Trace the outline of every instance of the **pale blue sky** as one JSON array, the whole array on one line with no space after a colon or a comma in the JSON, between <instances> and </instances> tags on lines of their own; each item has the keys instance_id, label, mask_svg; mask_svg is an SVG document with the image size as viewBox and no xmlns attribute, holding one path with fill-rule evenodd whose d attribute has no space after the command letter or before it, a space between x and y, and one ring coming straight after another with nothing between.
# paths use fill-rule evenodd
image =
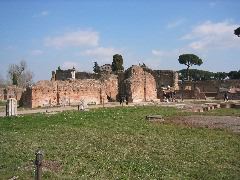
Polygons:
<instances>
[{"instance_id":1,"label":"pale blue sky","mask_svg":"<svg viewBox=\"0 0 240 180\"><path fill-rule=\"evenodd\" d=\"M221 0L211 1L205 0L197 2L194 0L170 0L166 1L142 0L121 0L88 0L76 1L78 0L60 1L0 0L0 75L5 77L8 65L12 63L17 63L24 58L29 67L35 74L35 80L46 79L50 79L52 70L55 70L59 65L63 68L69 68L74 65L79 71L92 71L93 62L97 61L100 65L106 63L112 63L112 54L119 53L123 55L125 68L133 64L144 63L154 69L168 69L179 70L186 67L178 63L178 56L183 53L194 53L203 59L203 65L199 69L214 71L221 71L240 70L240 39L233 34L233 30L240 26L239 12L240 8L240 1L236 0Z\"/></svg>"}]
</instances>

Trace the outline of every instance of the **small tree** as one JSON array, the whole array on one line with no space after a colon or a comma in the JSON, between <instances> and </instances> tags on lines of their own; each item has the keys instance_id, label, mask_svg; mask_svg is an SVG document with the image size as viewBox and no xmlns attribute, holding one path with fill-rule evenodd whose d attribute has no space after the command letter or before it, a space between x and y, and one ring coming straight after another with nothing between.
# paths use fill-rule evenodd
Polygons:
<instances>
[{"instance_id":1,"label":"small tree","mask_svg":"<svg viewBox=\"0 0 240 180\"><path fill-rule=\"evenodd\" d=\"M234 30L234 34L238 36L239 38L240 36L240 27Z\"/></svg>"},{"instance_id":2,"label":"small tree","mask_svg":"<svg viewBox=\"0 0 240 180\"><path fill-rule=\"evenodd\" d=\"M12 84L18 86L18 81L17 74L15 73L13 73L12 80Z\"/></svg>"},{"instance_id":3,"label":"small tree","mask_svg":"<svg viewBox=\"0 0 240 180\"><path fill-rule=\"evenodd\" d=\"M193 54L184 54L180 55L178 60L180 64L183 64L187 66L187 78L189 81L189 68L193 65L199 65L199 66L203 63L201 59L197 56Z\"/></svg>"},{"instance_id":4,"label":"small tree","mask_svg":"<svg viewBox=\"0 0 240 180\"><path fill-rule=\"evenodd\" d=\"M112 71L116 72L124 70L123 63L123 59L121 55L117 54L116 53L113 57L112 67Z\"/></svg>"},{"instance_id":5,"label":"small tree","mask_svg":"<svg viewBox=\"0 0 240 180\"><path fill-rule=\"evenodd\" d=\"M27 65L25 61L21 61L20 64L10 64L8 70L8 74L9 78L11 81L13 85L17 85L24 88L32 84L33 74L31 71L27 70Z\"/></svg>"},{"instance_id":6,"label":"small tree","mask_svg":"<svg viewBox=\"0 0 240 180\"><path fill-rule=\"evenodd\" d=\"M95 73L99 73L100 72L100 68L97 62L94 62L93 70Z\"/></svg>"}]
</instances>

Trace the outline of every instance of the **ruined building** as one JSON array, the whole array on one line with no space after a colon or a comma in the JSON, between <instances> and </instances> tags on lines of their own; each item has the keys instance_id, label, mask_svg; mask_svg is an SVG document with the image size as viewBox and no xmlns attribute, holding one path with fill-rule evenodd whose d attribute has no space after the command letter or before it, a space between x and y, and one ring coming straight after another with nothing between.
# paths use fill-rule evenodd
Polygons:
<instances>
[{"instance_id":1,"label":"ruined building","mask_svg":"<svg viewBox=\"0 0 240 180\"><path fill-rule=\"evenodd\" d=\"M21 101L23 105L32 108L45 106L66 105L71 105L78 104L82 99L85 103L98 104L105 103L111 101L116 101L123 96L128 98L129 102L153 101L158 98L159 87L167 85L174 87L176 90L178 87L178 77L176 72L172 71L153 71L147 70L139 66L132 66L124 72L116 74L110 73L98 73L100 74L82 72L78 72L74 69L63 70L59 69L52 73L51 81L40 81L26 90L23 95Z\"/></svg>"},{"instance_id":2,"label":"ruined building","mask_svg":"<svg viewBox=\"0 0 240 180\"><path fill-rule=\"evenodd\" d=\"M6 100L10 98L14 98L18 100L20 100L20 99L22 95L22 93L26 90L23 88L18 87L15 85L11 85L4 87L0 88L0 99L1 101Z\"/></svg>"},{"instance_id":3,"label":"ruined building","mask_svg":"<svg viewBox=\"0 0 240 180\"><path fill-rule=\"evenodd\" d=\"M129 101L132 102L138 102L155 100L157 99L157 95L156 82L153 76L149 73L145 71L139 66L133 66L124 72L122 82L120 82L120 86L121 86L120 90L120 94L127 96Z\"/></svg>"}]
</instances>

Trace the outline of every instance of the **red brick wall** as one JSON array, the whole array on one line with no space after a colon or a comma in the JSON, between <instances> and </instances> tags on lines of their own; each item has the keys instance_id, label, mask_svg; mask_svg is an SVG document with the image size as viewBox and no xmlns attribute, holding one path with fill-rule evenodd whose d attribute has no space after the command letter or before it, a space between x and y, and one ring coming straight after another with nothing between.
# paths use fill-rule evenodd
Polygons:
<instances>
[{"instance_id":1,"label":"red brick wall","mask_svg":"<svg viewBox=\"0 0 240 180\"><path fill-rule=\"evenodd\" d=\"M150 73L143 71L143 69L141 67L137 66L132 66L132 67L127 70L127 71L129 78L128 78L124 81L126 89L126 92L130 102L134 102L149 101L157 99L156 84L156 82L154 78Z\"/></svg>"},{"instance_id":2,"label":"red brick wall","mask_svg":"<svg viewBox=\"0 0 240 180\"><path fill-rule=\"evenodd\" d=\"M57 81L40 81L35 85L28 89L25 96L23 100L23 105L33 108L37 107L63 105L75 105L79 104L82 99L86 103L94 102L99 105L104 98L104 102L107 102L105 91L105 86L101 82L97 80L89 79L90 80Z\"/></svg>"}]
</instances>

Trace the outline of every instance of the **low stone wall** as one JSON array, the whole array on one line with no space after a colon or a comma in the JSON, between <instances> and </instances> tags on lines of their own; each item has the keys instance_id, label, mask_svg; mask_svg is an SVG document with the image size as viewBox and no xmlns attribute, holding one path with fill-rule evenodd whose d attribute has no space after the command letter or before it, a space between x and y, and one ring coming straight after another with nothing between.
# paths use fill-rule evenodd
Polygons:
<instances>
[{"instance_id":1,"label":"low stone wall","mask_svg":"<svg viewBox=\"0 0 240 180\"><path fill-rule=\"evenodd\" d=\"M201 92L218 92L219 88L228 88L228 89L232 87L239 88L240 88L240 80L208 80L206 81L199 81L195 82L191 81L185 81L183 85L184 87L184 89L188 89L192 90L198 88L199 88ZM180 83L179 86L181 86Z\"/></svg>"},{"instance_id":2,"label":"low stone wall","mask_svg":"<svg viewBox=\"0 0 240 180\"><path fill-rule=\"evenodd\" d=\"M226 94L228 95L228 99L231 100L240 100L240 92L235 92L237 93L230 93ZM218 92L217 97L216 95L216 99L221 100L225 99L224 98L224 94L226 93L222 92Z\"/></svg>"}]
</instances>

